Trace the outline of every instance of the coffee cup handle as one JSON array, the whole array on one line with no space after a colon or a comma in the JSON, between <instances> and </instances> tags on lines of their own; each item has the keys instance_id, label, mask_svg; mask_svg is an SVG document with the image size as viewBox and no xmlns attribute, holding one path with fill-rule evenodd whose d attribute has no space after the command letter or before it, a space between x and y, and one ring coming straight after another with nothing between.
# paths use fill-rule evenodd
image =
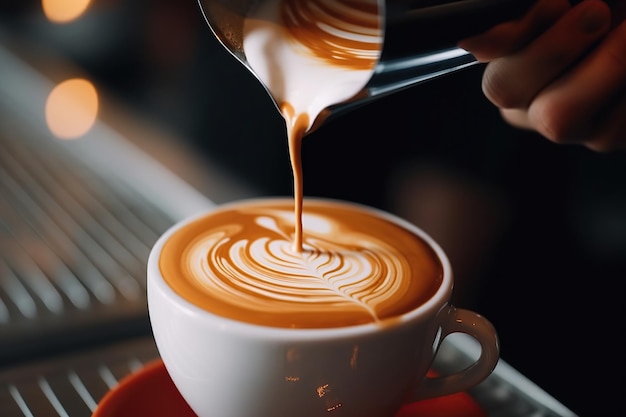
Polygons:
<instances>
[{"instance_id":1,"label":"coffee cup handle","mask_svg":"<svg viewBox=\"0 0 626 417\"><path fill-rule=\"evenodd\" d=\"M413 397L413 401L448 395L464 391L478 384L490 375L499 360L499 343L496 331L492 324L484 317L475 312L450 306L441 328L441 336L436 350L446 337L453 333L464 333L469 335L479 342L482 350L477 360L464 369L445 376L427 376Z\"/></svg>"}]
</instances>

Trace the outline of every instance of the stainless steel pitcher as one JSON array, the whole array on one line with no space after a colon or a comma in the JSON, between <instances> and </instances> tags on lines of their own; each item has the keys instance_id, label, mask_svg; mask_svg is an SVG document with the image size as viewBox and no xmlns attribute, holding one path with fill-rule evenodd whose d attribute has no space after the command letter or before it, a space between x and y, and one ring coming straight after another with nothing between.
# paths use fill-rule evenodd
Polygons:
<instances>
[{"instance_id":1,"label":"stainless steel pitcher","mask_svg":"<svg viewBox=\"0 0 626 417\"><path fill-rule=\"evenodd\" d=\"M459 41L482 32L498 24L519 17L535 0L379 0L379 7L384 15L384 25L383 46L381 56L368 83L361 92L348 101L336 104L324 110L317 118L312 129L319 127L324 121L375 99L472 65L477 62L472 55L456 46ZM208 25L224 47L256 76L248 64L243 48L243 21L251 7L265 0L198 0Z\"/></svg>"}]
</instances>

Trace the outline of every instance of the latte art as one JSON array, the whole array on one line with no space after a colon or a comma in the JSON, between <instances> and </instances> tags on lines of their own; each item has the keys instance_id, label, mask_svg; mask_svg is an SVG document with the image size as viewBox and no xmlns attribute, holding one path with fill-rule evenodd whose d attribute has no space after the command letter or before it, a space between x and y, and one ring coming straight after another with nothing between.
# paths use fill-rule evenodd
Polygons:
<instances>
[{"instance_id":1,"label":"latte art","mask_svg":"<svg viewBox=\"0 0 626 417\"><path fill-rule=\"evenodd\" d=\"M379 321L412 309L429 298L438 287L442 272L435 256L423 241L395 224L349 206L307 201L303 218L304 239L302 252L293 251L294 226L293 201L276 200L264 205L245 205L219 211L195 221L177 232L165 243L160 263L162 274L175 291L196 305L220 315L243 321L279 327L334 327Z\"/></svg>"},{"instance_id":2,"label":"latte art","mask_svg":"<svg viewBox=\"0 0 626 417\"><path fill-rule=\"evenodd\" d=\"M401 262L394 258L395 250L382 242L363 242L372 249L358 246L359 237L355 236L356 244L352 247L327 241L305 225L304 230L306 237L302 253L293 253L291 239L280 229L275 219L292 213L278 211L274 217L259 216L255 219L258 226L268 237L260 236L251 241L232 227L229 232L211 232L194 243L188 250L186 262L197 285L208 288L225 299L235 300L243 306L252 305L262 310L272 309L276 303L298 303L300 309L311 303L317 311L322 304L344 308L354 305L368 312L376 320L376 306L386 300L390 294L407 286L401 279L395 279L404 268ZM333 229L331 224L321 224L326 228Z\"/></svg>"}]
</instances>

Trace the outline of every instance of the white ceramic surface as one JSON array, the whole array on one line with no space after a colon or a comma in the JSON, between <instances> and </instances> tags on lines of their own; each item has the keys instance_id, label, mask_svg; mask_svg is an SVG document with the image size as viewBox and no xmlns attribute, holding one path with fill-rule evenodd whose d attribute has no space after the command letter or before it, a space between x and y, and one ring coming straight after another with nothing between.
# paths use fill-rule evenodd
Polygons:
<instances>
[{"instance_id":1,"label":"white ceramic surface","mask_svg":"<svg viewBox=\"0 0 626 417\"><path fill-rule=\"evenodd\" d=\"M163 279L158 267L158 258L163 243L180 224L167 231L154 246L148 262L148 301L150 318L156 343L167 369L178 389L199 417L391 417L405 402L463 391L480 382L490 374L500 357L497 336L492 325L483 317L471 311L456 308L450 304L453 282L450 264L440 247L420 229L392 215L373 210L380 215L410 230L424 239L434 248L444 268L443 284L429 301L403 316L374 324L328 329L292 329L267 327L238 322L217 316L195 306L174 293ZM481 354L475 363L455 374L441 378L426 377L439 345L446 335L455 332L466 333L477 339L482 348Z\"/></svg>"}]
</instances>

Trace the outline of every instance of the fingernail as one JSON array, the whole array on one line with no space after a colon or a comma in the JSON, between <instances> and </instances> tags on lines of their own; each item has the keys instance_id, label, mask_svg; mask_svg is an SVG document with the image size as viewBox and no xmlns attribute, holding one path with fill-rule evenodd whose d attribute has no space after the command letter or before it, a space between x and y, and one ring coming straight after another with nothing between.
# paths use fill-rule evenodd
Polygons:
<instances>
[{"instance_id":1,"label":"fingernail","mask_svg":"<svg viewBox=\"0 0 626 417\"><path fill-rule=\"evenodd\" d=\"M583 11L579 21L579 26L583 33L593 34L608 26L610 22L610 15L605 7L599 7L599 5L588 5L584 11Z\"/></svg>"}]
</instances>

